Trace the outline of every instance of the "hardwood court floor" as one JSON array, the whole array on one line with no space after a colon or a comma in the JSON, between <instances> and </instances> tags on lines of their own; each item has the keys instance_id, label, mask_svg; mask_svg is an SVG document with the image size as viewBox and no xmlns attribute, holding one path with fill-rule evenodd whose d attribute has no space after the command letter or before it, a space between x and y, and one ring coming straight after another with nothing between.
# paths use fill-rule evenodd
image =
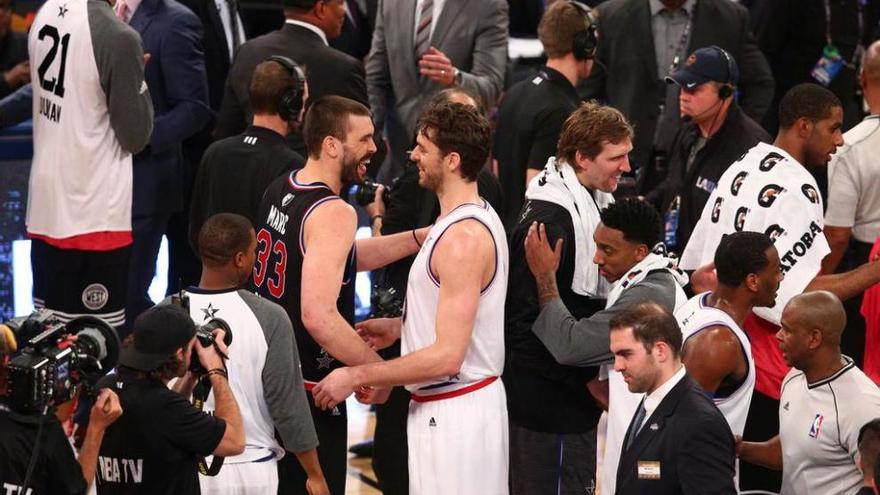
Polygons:
<instances>
[{"instance_id":1,"label":"hardwood court floor","mask_svg":"<svg viewBox=\"0 0 880 495\"><path fill-rule=\"evenodd\" d=\"M371 458L356 458L349 453L348 476L346 483L346 495L371 495L383 493L375 487L375 477L372 467ZM372 439L375 426L375 414L369 412L369 407L362 404L351 398L347 401L348 417L348 445L350 446L368 439Z\"/></svg>"}]
</instances>

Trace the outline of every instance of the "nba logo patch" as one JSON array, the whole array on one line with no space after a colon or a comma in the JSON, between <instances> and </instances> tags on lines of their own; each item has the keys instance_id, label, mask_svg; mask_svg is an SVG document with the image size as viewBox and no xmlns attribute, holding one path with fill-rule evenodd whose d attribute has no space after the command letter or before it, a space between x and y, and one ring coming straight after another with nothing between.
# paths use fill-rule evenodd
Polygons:
<instances>
[{"instance_id":1,"label":"nba logo patch","mask_svg":"<svg viewBox=\"0 0 880 495\"><path fill-rule=\"evenodd\" d=\"M817 438L819 435L820 429L825 416L817 413L813 421L808 435L812 438Z\"/></svg>"}]
</instances>

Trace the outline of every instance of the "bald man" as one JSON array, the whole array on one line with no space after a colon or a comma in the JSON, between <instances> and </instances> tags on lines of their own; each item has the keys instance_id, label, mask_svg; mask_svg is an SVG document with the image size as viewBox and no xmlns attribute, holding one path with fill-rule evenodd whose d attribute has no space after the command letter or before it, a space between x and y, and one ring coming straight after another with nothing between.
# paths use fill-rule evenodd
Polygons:
<instances>
[{"instance_id":1,"label":"bald man","mask_svg":"<svg viewBox=\"0 0 880 495\"><path fill-rule=\"evenodd\" d=\"M876 165L876 153L880 146L880 41L874 43L865 51L860 76L860 82L870 115L844 135L844 146L838 149L828 166L829 195L825 217L825 235L832 252L823 260L823 273L852 270L867 261L873 244L880 234L880 169ZM863 356L867 358L869 350L865 347L865 321L860 312L863 297L859 296L845 302L848 322L841 349L854 360L858 366L863 367ZM863 369L870 375L866 362Z\"/></svg>"},{"instance_id":2,"label":"bald man","mask_svg":"<svg viewBox=\"0 0 880 495\"><path fill-rule=\"evenodd\" d=\"M880 415L880 391L852 360L840 352L841 335L846 324L846 314L840 300L829 291L814 291L793 297L783 311L777 338L785 360L792 368L783 381L779 412L780 434L766 442L738 442L737 449L741 459L783 471L782 494L856 494L862 485L863 476L856 462L859 432L862 426Z\"/></svg>"}]
</instances>

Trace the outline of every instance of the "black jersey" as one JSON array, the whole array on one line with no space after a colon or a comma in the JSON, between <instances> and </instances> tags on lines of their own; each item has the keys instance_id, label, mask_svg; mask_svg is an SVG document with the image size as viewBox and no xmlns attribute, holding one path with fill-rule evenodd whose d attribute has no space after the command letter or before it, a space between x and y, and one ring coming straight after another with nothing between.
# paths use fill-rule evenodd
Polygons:
<instances>
[{"instance_id":1,"label":"black jersey","mask_svg":"<svg viewBox=\"0 0 880 495\"><path fill-rule=\"evenodd\" d=\"M257 235L258 247L253 280L257 293L281 305L287 312L293 325L299 351L303 377L307 381L318 382L341 364L326 352L310 335L303 324L301 317L302 267L305 253L304 238L304 226L307 218L317 206L326 202L342 199L323 183L302 184L295 181L296 171L273 181L267 189L261 202L258 215ZM337 310L350 324L354 323L355 280L356 270L354 245L348 255L342 283L337 301Z\"/></svg>"}]
</instances>

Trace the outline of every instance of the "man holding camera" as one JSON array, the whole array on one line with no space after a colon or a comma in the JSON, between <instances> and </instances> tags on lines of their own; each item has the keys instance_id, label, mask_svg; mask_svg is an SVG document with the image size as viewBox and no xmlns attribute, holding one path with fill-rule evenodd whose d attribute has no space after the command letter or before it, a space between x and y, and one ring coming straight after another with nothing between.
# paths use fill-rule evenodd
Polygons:
<instances>
[{"instance_id":1,"label":"man holding camera","mask_svg":"<svg viewBox=\"0 0 880 495\"><path fill-rule=\"evenodd\" d=\"M176 305L163 305L150 308L135 320L132 339L121 353L117 373L108 376L98 384L116 389L126 413L106 431L98 460L98 495L119 494L166 494L183 495L200 493L197 471L198 458L209 455L222 456L238 455L244 451L245 434L239 409L228 383L223 358L226 352L222 331L215 332L214 346L196 345L196 327L187 312ZM176 390L169 390L167 384L171 379L183 377L191 364L194 348L199 363L207 370L203 379L210 380L215 404L214 415L204 413L186 399L195 384L190 375L175 384Z\"/></svg>"},{"instance_id":2,"label":"man holding camera","mask_svg":"<svg viewBox=\"0 0 880 495\"><path fill-rule=\"evenodd\" d=\"M111 390L102 390L95 402L90 415L90 425L79 455L79 464L60 423L52 413L43 416L29 415L16 411L16 405L10 401L7 395L7 367L10 355L17 351L16 339L6 326L0 326L0 489L5 493L66 494L85 494L94 479L99 447L105 431L122 413L118 398Z\"/></svg>"}]
</instances>

